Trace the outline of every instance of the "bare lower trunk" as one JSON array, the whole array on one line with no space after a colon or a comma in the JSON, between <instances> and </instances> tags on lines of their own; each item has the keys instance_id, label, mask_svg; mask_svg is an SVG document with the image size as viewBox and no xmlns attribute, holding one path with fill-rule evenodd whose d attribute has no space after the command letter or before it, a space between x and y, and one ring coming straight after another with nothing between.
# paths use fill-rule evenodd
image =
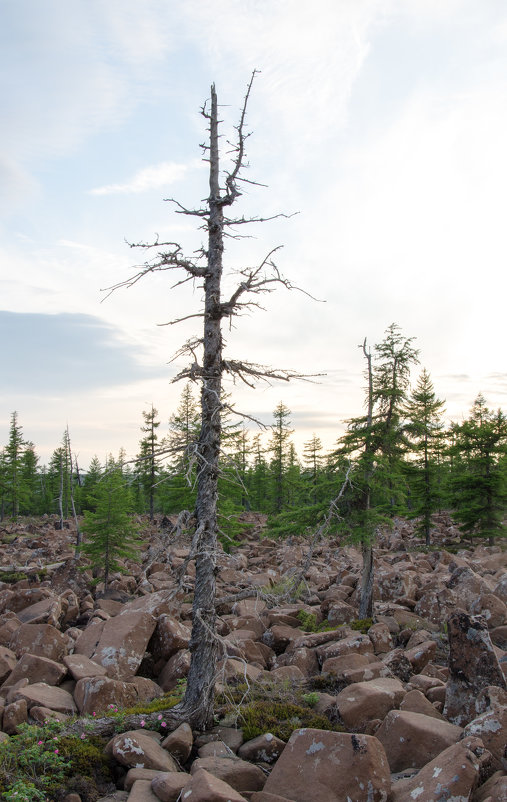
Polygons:
<instances>
[{"instance_id":1,"label":"bare lower trunk","mask_svg":"<svg viewBox=\"0 0 507 802\"><path fill-rule=\"evenodd\" d=\"M373 585L374 573L373 548L371 544L363 542L362 547L363 565L361 579L359 614L360 619L372 618L373 614Z\"/></svg>"},{"instance_id":2,"label":"bare lower trunk","mask_svg":"<svg viewBox=\"0 0 507 802\"><path fill-rule=\"evenodd\" d=\"M215 680L218 643L215 632L216 618L215 600L216 590L217 515L219 458L221 430L221 400L222 348L220 296L223 244L223 210L220 202L219 181L217 102L215 91L212 86L212 102L210 118L210 187L208 231L208 269L204 284L205 296L203 379L201 398L202 422L198 451L198 474L196 507L197 537L196 570L190 650L192 656L185 697L182 704L192 727L203 730L212 725Z\"/></svg>"}]
</instances>

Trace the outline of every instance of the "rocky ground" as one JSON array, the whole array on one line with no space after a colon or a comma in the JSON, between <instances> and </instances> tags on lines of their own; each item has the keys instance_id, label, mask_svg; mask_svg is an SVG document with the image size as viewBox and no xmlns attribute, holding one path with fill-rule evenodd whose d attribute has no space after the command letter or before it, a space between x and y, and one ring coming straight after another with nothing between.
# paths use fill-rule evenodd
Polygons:
<instances>
[{"instance_id":1,"label":"rocky ground","mask_svg":"<svg viewBox=\"0 0 507 802\"><path fill-rule=\"evenodd\" d=\"M359 802L452 801L495 802L507 799L507 571L507 553L498 546L462 548L457 530L444 514L435 518L432 550L423 550L410 524L400 520L384 533L375 551L376 595L374 621L358 621L357 583L361 567L361 552L334 539L317 545L296 601L287 601L288 578L304 565L309 544L302 538L276 542L262 537L263 518L253 515L242 546L219 558L219 639L222 652L217 679L217 726L209 733L195 733L185 723L171 733L163 712L180 697L189 664L193 562L187 562L189 542L185 536L176 537L169 522L147 528L140 563L126 562L126 573L115 575L106 598L83 561L73 561L75 534L71 524L59 532L53 519L0 525L0 636L0 741L10 740L24 723L64 721L79 739L99 732L109 776L86 784L69 781L66 802L96 800L230 802ZM234 599L239 593L258 589L257 597ZM184 584L175 594L178 576Z\"/></svg>"}]
</instances>

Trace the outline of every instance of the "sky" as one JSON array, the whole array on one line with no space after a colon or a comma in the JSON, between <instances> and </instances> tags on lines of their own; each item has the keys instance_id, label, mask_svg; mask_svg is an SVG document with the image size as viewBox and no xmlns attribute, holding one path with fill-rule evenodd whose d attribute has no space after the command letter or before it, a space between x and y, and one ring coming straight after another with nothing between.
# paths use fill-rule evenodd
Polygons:
<instances>
[{"instance_id":1,"label":"sky","mask_svg":"<svg viewBox=\"0 0 507 802\"><path fill-rule=\"evenodd\" d=\"M413 382L425 366L450 419L462 420L480 391L492 408L506 408L507 370L505 354L507 139L507 5L499 0L218 0L2 0L0 34L1 125L0 130L0 315L2 382L0 405L0 447L7 443L10 415L16 409L26 439L33 441L42 463L48 462L67 425L81 465L124 447L131 458L137 453L143 410L157 407L163 436L184 387L171 381L185 363L171 358L186 339L199 333L199 318L171 327L170 320L199 311L200 287L172 288L176 276L163 273L108 295L104 290L128 278L144 256L130 244L160 239L179 242L188 254L201 247L204 234L193 226L195 219L175 214L170 197L194 208L207 196L207 173L200 146L206 139L206 123L200 112L215 82L220 106L223 166L252 70L258 70L247 111L249 178L268 187L246 186L236 212L265 217L282 212L291 216L249 228L251 238L226 242L226 289L235 286L234 270L258 264L273 247L280 272L314 297L281 288L225 334L227 356L319 376L314 382L277 383L255 389L227 386L238 409L269 424L280 400L289 407L298 449L316 433L330 449L348 418L363 413L364 364L359 345L379 343L393 321L420 351L420 365L413 370Z\"/></svg>"}]
</instances>

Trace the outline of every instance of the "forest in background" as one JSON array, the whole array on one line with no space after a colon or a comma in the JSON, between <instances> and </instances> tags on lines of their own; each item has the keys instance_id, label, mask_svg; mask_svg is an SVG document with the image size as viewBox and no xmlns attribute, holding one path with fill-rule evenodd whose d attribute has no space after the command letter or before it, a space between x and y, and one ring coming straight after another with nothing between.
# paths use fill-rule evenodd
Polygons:
<instances>
[{"instance_id":1,"label":"forest in background","mask_svg":"<svg viewBox=\"0 0 507 802\"><path fill-rule=\"evenodd\" d=\"M363 413L346 422L346 431L327 452L315 433L298 454L292 440L291 410L281 402L273 412L273 423L266 432L252 433L232 411L229 399L223 399L221 470L219 480L220 537L225 548L232 546L244 525L239 519L246 510L267 514L270 535L302 534L316 527L332 510L332 531L340 531L357 541L374 540L376 529L395 515L416 518L421 536L429 546L432 513L448 509L465 534L491 539L504 535L504 520L507 501L507 418L501 410L491 410L482 394L474 400L466 420L444 424L444 401L437 398L430 375L424 369L413 379L419 356L412 339L404 337L397 324L389 326L382 341L369 349L365 340L362 349L365 367L365 399ZM140 448L134 460L127 460L125 453L108 457L104 465L95 456L86 472L81 471L73 452L68 428L47 466L40 466L34 444L26 440L16 412L12 413L8 441L0 454L0 505L1 519L57 513L61 519L94 511L107 476L116 474L115 492L122 507L133 514L167 515L195 508L197 449L200 426L200 406L193 383L185 384L177 410L169 417L169 434L159 435L160 415L153 406L142 414Z\"/></svg>"}]
</instances>

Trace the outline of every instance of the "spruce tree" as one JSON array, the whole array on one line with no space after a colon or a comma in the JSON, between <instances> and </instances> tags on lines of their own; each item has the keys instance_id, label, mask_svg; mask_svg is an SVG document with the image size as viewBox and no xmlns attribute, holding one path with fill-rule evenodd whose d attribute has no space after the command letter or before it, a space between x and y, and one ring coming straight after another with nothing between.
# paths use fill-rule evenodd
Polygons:
<instances>
[{"instance_id":1,"label":"spruce tree","mask_svg":"<svg viewBox=\"0 0 507 802\"><path fill-rule=\"evenodd\" d=\"M426 545L430 546L431 515L441 506L442 490L439 485L440 473L439 456L441 451L443 424L441 417L445 403L436 397L430 375L424 368L406 405L406 413L408 420L406 428L414 460L410 464L412 474L411 489L411 514L415 517L421 517L420 530L424 536Z\"/></svg>"},{"instance_id":2,"label":"spruce tree","mask_svg":"<svg viewBox=\"0 0 507 802\"><path fill-rule=\"evenodd\" d=\"M473 536L487 537L493 546L495 536L504 536L505 532L504 518L507 507L507 479L505 471L505 464L507 453L507 418L500 409L495 412L487 408L484 396L479 395L474 403L469 417L461 424L454 427L455 440L452 448L454 456L453 474L451 480L454 490L455 514L464 531Z\"/></svg>"},{"instance_id":3,"label":"spruce tree","mask_svg":"<svg viewBox=\"0 0 507 802\"><path fill-rule=\"evenodd\" d=\"M276 515L281 512L286 502L287 492L287 471L290 448L290 438L293 432L290 426L290 410L281 401L273 411L274 423L271 427L271 437L268 444L268 449L272 455L270 463L272 510Z\"/></svg>"},{"instance_id":4,"label":"spruce tree","mask_svg":"<svg viewBox=\"0 0 507 802\"><path fill-rule=\"evenodd\" d=\"M25 489L23 485L23 456L26 444L23 438L22 428L18 421L18 415L15 410L11 415L8 443L4 450L4 487L5 509L7 513L13 517L17 517L25 495Z\"/></svg>"},{"instance_id":5,"label":"spruce tree","mask_svg":"<svg viewBox=\"0 0 507 802\"><path fill-rule=\"evenodd\" d=\"M154 518L155 501L157 490L157 481L160 471L159 461L161 444L159 444L157 432L160 422L157 418L158 412L151 404L151 410L142 412L144 422L140 429L145 435L140 442L140 450L137 458L136 469L137 482L141 491L142 507L140 511L144 512L146 504L151 522Z\"/></svg>"},{"instance_id":6,"label":"spruce tree","mask_svg":"<svg viewBox=\"0 0 507 802\"><path fill-rule=\"evenodd\" d=\"M127 486L120 466L113 460L108 460L102 476L92 491L94 510L86 510L82 530L86 537L81 550L89 557L93 567L98 568L103 572L104 589L107 593L111 573L122 569L120 560L137 557L140 540L137 527L132 518L133 509L131 493Z\"/></svg>"},{"instance_id":7,"label":"spruce tree","mask_svg":"<svg viewBox=\"0 0 507 802\"><path fill-rule=\"evenodd\" d=\"M167 440L167 451L169 455L169 469L167 478L162 487L162 491L164 498L164 511L178 513L186 509L190 511L195 508L197 465L197 447L200 429L200 414L191 382L187 382L183 389L177 411L169 418L169 434Z\"/></svg>"}]
</instances>

